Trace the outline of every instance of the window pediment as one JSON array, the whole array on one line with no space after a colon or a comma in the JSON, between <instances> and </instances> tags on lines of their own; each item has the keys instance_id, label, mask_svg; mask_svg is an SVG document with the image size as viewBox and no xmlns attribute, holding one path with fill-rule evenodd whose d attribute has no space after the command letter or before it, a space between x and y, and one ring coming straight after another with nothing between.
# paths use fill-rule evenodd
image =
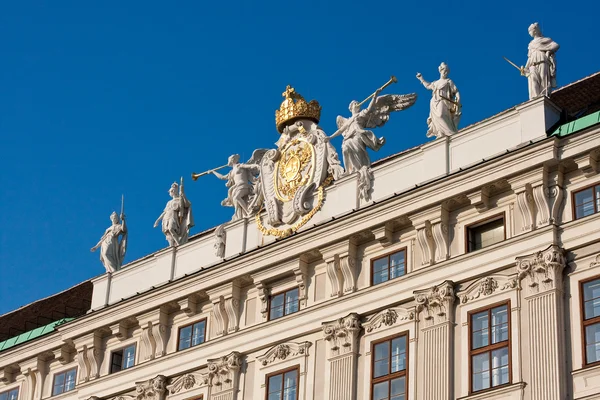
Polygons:
<instances>
[{"instance_id":1,"label":"window pediment","mask_svg":"<svg viewBox=\"0 0 600 400\"><path fill-rule=\"evenodd\" d=\"M414 320L415 315L413 310L408 309L400 307L396 307L383 310L376 314L367 321L363 326L366 332L370 333L384 326L390 327L403 321Z\"/></svg>"},{"instance_id":2,"label":"window pediment","mask_svg":"<svg viewBox=\"0 0 600 400\"><path fill-rule=\"evenodd\" d=\"M515 275L509 276L497 274L493 274L479 279L472 283L464 290L457 293L458 296L462 304L479 299L483 297L491 295L495 292L519 288L519 281Z\"/></svg>"},{"instance_id":3,"label":"window pediment","mask_svg":"<svg viewBox=\"0 0 600 400\"><path fill-rule=\"evenodd\" d=\"M301 343L293 342L288 342L277 345L268 350L264 355L256 357L263 367L270 364L277 363L290 359L301 356L307 357L309 355L308 350L312 344L306 341Z\"/></svg>"}]
</instances>

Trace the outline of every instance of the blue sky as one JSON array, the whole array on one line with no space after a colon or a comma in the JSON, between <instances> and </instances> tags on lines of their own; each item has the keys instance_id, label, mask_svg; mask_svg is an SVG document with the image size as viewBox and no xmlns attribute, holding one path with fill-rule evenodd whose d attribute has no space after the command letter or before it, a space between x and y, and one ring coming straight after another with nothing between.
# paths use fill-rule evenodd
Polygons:
<instances>
[{"instance_id":1,"label":"blue sky","mask_svg":"<svg viewBox=\"0 0 600 400\"><path fill-rule=\"evenodd\" d=\"M105 272L97 254L89 251L109 225L109 214L119 208L124 193L130 234L127 262L167 246L163 233L151 226L166 204L170 184L184 175L187 194L194 206L196 233L231 219L232 209L219 206L227 191L223 183L210 175L192 183L190 173L225 164L229 155L237 152L247 159L255 148L273 147L278 138L273 118L286 85L291 84L308 99L317 99L323 107L321 125L331 135L337 114L347 115L348 102L365 98L394 74L400 81L385 93L419 93L416 106L397 114L377 134L386 136L387 144L372 158L377 159L428 141L425 137L429 95L414 76L418 71L430 82L438 77L437 66L445 60L464 101L462 127L481 120L527 99L527 81L502 59L503 54L521 65L526 61L529 24L538 20L545 34L562 45L557 55L559 87L597 71L600 65L597 38L592 32L600 7L595 1L579 1L576 7L564 1L523 2L518 5L509 2L321 1L278 2L233 0L228 2L80 1L3 2L0 6L0 247L0 315ZM342 140L333 140L339 150Z\"/></svg>"}]
</instances>

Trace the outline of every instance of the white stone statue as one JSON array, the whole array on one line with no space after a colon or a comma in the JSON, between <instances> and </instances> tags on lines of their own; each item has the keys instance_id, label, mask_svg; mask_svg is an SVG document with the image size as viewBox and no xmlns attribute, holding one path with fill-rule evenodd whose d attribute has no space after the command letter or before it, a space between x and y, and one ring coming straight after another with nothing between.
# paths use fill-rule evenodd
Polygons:
<instances>
[{"instance_id":1,"label":"white stone statue","mask_svg":"<svg viewBox=\"0 0 600 400\"><path fill-rule=\"evenodd\" d=\"M551 39L543 36L540 28L537 22L529 26L528 31L532 39L528 47L528 59L525 67L521 67L521 73L528 78L529 98L531 99L541 95L549 96L552 88L556 87L556 66L555 53L559 50L559 45Z\"/></svg>"},{"instance_id":2,"label":"white stone statue","mask_svg":"<svg viewBox=\"0 0 600 400\"><path fill-rule=\"evenodd\" d=\"M169 195L173 198L167 202L164 210L154 223L156 228L162 219L162 230L170 246L177 246L187 243L190 230L194 225L191 207L191 203L186 197L184 191L182 177L180 186L175 181L169 190Z\"/></svg>"},{"instance_id":3,"label":"white stone statue","mask_svg":"<svg viewBox=\"0 0 600 400\"><path fill-rule=\"evenodd\" d=\"M460 94L456 86L452 80L448 78L449 69L447 65L442 62L438 69L440 73L440 79L430 83L424 80L421 74L417 73L416 77L420 80L424 87L432 91L432 97L430 101L430 113L427 122L428 126L427 137L437 137L449 136L458 132L458 125L462 114L461 109Z\"/></svg>"},{"instance_id":4,"label":"white stone statue","mask_svg":"<svg viewBox=\"0 0 600 400\"><path fill-rule=\"evenodd\" d=\"M223 175L214 170L210 171L218 178L227 181L228 195L221 203L224 206L234 207L235 212L231 220L237 220L243 218L248 218L255 214L262 203L262 197L259 182L260 163L267 149L258 149L253 152L252 156L247 163L239 163L240 156L237 154L230 156L227 165L232 168L227 174Z\"/></svg>"},{"instance_id":5,"label":"white stone statue","mask_svg":"<svg viewBox=\"0 0 600 400\"><path fill-rule=\"evenodd\" d=\"M369 106L361 111L359 102L353 100L348 107L352 114L348 119L338 115L336 121L338 130L327 139L329 140L343 134L342 153L346 175L362 170L361 167L371 167L371 162L366 148L378 151L386 141L383 137L377 138L374 133L366 128L374 128L383 126L388 120L391 112L403 110L413 105L416 100L416 94L400 95L387 95L379 96L380 88L374 94Z\"/></svg>"},{"instance_id":6,"label":"white stone statue","mask_svg":"<svg viewBox=\"0 0 600 400\"><path fill-rule=\"evenodd\" d=\"M114 272L119 270L122 266L126 251L127 245L127 230L124 213L122 213L120 219L116 212L113 212L110 217L112 224L105 232L97 244L91 248L91 252L95 252L100 247L100 259L106 270L106 272ZM118 239L120 235L121 240Z\"/></svg>"},{"instance_id":7,"label":"white stone statue","mask_svg":"<svg viewBox=\"0 0 600 400\"><path fill-rule=\"evenodd\" d=\"M225 258L226 238L226 232L223 224L215 228L214 235L214 243L215 255L219 258Z\"/></svg>"}]
</instances>

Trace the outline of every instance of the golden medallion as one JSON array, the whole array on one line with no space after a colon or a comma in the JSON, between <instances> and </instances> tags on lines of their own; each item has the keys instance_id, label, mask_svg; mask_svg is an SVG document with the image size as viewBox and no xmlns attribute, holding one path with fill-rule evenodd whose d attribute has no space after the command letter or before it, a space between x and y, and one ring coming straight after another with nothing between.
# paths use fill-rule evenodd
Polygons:
<instances>
[{"instance_id":1,"label":"golden medallion","mask_svg":"<svg viewBox=\"0 0 600 400\"><path fill-rule=\"evenodd\" d=\"M285 145L283 149L281 159L275 164L274 185L276 197L283 202L291 201L299 188L308 184L312 181L314 173L315 155L315 150L312 144L307 141L303 138L297 138Z\"/></svg>"}]
</instances>

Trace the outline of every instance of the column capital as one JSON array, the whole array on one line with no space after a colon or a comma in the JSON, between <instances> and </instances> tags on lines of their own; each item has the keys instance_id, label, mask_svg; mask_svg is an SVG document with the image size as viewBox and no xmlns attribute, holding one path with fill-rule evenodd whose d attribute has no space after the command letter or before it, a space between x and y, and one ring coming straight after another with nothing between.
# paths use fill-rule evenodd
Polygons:
<instances>
[{"instance_id":1,"label":"column capital","mask_svg":"<svg viewBox=\"0 0 600 400\"><path fill-rule=\"evenodd\" d=\"M526 256L516 257L517 277L520 281L525 280L528 290L528 294L535 294L539 292L554 289L562 289L562 272L566 265L565 251L557 245L553 244L544 250Z\"/></svg>"},{"instance_id":2,"label":"column capital","mask_svg":"<svg viewBox=\"0 0 600 400\"><path fill-rule=\"evenodd\" d=\"M445 322L453 322L452 306L455 299L454 284L451 280L447 280L442 283L428 289L418 290L413 292L416 304L417 319L420 319L422 312L426 326L429 326Z\"/></svg>"}]
</instances>

